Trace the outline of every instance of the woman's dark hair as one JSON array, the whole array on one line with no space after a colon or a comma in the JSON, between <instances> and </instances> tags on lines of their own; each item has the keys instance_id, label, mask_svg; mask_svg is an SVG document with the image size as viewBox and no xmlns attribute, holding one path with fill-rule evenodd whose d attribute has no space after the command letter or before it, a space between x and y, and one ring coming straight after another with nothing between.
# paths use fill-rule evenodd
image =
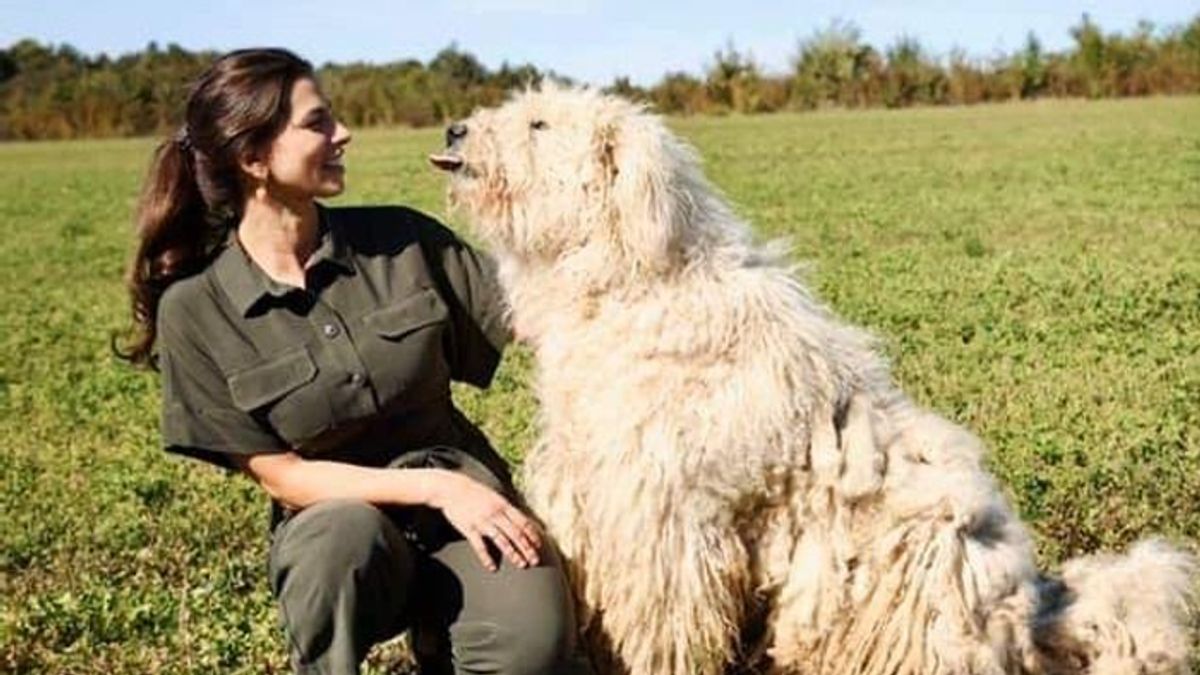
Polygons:
<instances>
[{"instance_id":1,"label":"woman's dark hair","mask_svg":"<svg viewBox=\"0 0 1200 675\"><path fill-rule=\"evenodd\" d=\"M290 94L296 80L314 76L311 64L285 49L241 49L221 56L190 86L183 128L157 146L137 207L136 221L138 245L126 278L132 301L133 334L128 345L116 348L117 354L137 365L152 365L159 300L171 283L202 271L241 214L245 197L239 161L264 151L290 120Z\"/></svg>"}]
</instances>

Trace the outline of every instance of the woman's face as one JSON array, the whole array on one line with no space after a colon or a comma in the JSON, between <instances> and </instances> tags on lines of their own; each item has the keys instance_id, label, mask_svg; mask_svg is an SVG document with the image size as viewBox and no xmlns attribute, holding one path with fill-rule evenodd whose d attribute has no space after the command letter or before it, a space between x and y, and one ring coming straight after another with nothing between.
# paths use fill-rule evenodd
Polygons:
<instances>
[{"instance_id":1,"label":"woman's face","mask_svg":"<svg viewBox=\"0 0 1200 675\"><path fill-rule=\"evenodd\" d=\"M288 202L339 195L345 188L343 157L345 148L351 137L348 129L335 118L316 81L311 78L303 78L296 81L291 92L291 115L286 125L272 143L267 160L268 178L268 192L275 198Z\"/></svg>"}]
</instances>

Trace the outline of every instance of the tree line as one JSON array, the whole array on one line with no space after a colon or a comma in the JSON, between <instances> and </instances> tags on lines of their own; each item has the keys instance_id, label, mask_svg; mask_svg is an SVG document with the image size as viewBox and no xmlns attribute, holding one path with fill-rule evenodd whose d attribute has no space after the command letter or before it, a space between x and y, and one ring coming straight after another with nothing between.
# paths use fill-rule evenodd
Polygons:
<instances>
[{"instance_id":1,"label":"tree line","mask_svg":"<svg viewBox=\"0 0 1200 675\"><path fill-rule=\"evenodd\" d=\"M1200 93L1200 14L1186 24L1160 29L1145 21L1126 33L1104 31L1086 15L1071 30L1072 46L1060 52L1047 51L1032 32L1017 52L989 58L973 58L960 51L939 59L912 38L902 37L882 50L864 42L856 25L837 21L799 41L788 73L766 73L750 54L730 44L716 52L702 74L668 73L652 86L640 87L618 77L606 89L649 103L665 114L754 113L834 107L850 108L966 104L1046 97L1110 97ZM186 50L173 44L163 48L153 42L140 52L111 57L86 55L68 45L44 45L28 38L0 51L0 140L126 136L164 133L180 124L185 87L218 53ZM551 78L570 82L570 78L526 64L488 68L470 53L452 44L426 63L413 59L381 64L324 64L318 74L337 113L351 126L438 125L465 115L478 106L499 103L510 90Z\"/></svg>"}]
</instances>

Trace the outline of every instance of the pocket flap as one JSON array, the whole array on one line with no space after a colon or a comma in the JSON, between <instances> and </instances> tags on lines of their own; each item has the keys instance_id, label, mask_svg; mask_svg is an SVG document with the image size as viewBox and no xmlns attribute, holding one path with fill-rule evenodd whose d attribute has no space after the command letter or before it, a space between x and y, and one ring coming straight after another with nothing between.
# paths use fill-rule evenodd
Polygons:
<instances>
[{"instance_id":1,"label":"pocket flap","mask_svg":"<svg viewBox=\"0 0 1200 675\"><path fill-rule=\"evenodd\" d=\"M432 324L446 321L449 312L434 289L424 289L397 303L372 312L364 317L364 323L378 334L390 338L397 338L417 329Z\"/></svg>"},{"instance_id":2,"label":"pocket flap","mask_svg":"<svg viewBox=\"0 0 1200 675\"><path fill-rule=\"evenodd\" d=\"M300 346L259 365L254 366L230 376L229 385L234 403L240 409L248 411L258 408L281 398L293 390L314 379L317 372L316 365L305 347Z\"/></svg>"}]
</instances>

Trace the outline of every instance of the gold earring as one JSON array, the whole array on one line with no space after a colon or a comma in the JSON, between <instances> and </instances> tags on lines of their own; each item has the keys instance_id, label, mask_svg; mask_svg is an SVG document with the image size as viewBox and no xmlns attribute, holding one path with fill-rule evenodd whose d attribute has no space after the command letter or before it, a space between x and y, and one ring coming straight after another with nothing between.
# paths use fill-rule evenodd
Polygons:
<instances>
[{"instance_id":1,"label":"gold earring","mask_svg":"<svg viewBox=\"0 0 1200 675\"><path fill-rule=\"evenodd\" d=\"M259 201L265 201L267 198L267 190L266 185L267 184L263 183L258 185L255 191L255 199Z\"/></svg>"}]
</instances>

